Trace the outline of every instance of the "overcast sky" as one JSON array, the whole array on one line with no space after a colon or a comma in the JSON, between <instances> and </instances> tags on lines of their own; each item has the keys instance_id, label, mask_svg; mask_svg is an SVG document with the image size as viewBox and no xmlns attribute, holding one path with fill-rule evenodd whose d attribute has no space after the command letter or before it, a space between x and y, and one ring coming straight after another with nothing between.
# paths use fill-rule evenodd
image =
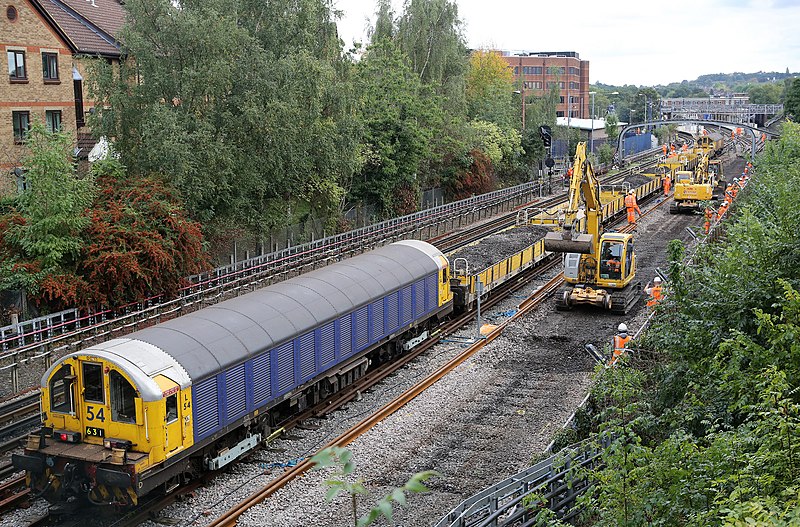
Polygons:
<instances>
[{"instance_id":1,"label":"overcast sky","mask_svg":"<svg viewBox=\"0 0 800 527\"><path fill-rule=\"evenodd\" d=\"M663 2L648 0L567 0L555 1L517 0L456 0L470 48L491 48L518 51L577 51L582 59L590 61L590 79L591 83L650 85L693 80L702 74L765 71L800 72L800 0L670 0ZM375 0L334 0L336 7L345 13L339 23L339 31L348 48L353 39L366 42L365 29L374 18ZM401 12L402 0L392 0L397 14Z\"/></svg>"}]
</instances>

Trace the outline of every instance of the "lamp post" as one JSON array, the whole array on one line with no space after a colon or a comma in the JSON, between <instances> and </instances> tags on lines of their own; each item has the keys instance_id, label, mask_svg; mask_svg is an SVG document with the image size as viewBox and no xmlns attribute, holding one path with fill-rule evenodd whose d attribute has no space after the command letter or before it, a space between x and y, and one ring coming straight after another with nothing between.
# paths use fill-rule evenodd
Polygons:
<instances>
[{"instance_id":1,"label":"lamp post","mask_svg":"<svg viewBox=\"0 0 800 527\"><path fill-rule=\"evenodd\" d=\"M593 153L593 139L594 127L595 105L594 107L595 101L595 97L596 92L590 90L589 94L591 95L591 119L590 142L590 153Z\"/></svg>"},{"instance_id":2,"label":"lamp post","mask_svg":"<svg viewBox=\"0 0 800 527\"><path fill-rule=\"evenodd\" d=\"M513 94L520 94L521 98L522 110L522 129L524 132L526 123L525 120L525 111L524 88L524 80L523 82L523 88L520 90L514 90Z\"/></svg>"},{"instance_id":3,"label":"lamp post","mask_svg":"<svg viewBox=\"0 0 800 527\"><path fill-rule=\"evenodd\" d=\"M641 92L637 95L641 95L644 96L645 100L644 105L644 118L643 122L646 123L647 121L647 114L648 98L646 93L641 93ZM645 130L646 132L648 128L646 124L645 123Z\"/></svg>"}]
</instances>

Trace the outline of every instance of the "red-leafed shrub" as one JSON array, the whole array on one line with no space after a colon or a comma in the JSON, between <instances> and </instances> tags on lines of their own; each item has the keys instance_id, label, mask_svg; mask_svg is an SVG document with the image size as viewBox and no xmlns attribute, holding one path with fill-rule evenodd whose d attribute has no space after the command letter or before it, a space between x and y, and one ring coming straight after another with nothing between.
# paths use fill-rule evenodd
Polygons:
<instances>
[{"instance_id":1,"label":"red-leafed shrub","mask_svg":"<svg viewBox=\"0 0 800 527\"><path fill-rule=\"evenodd\" d=\"M208 263L203 248L203 239L200 224L190 220L181 205L176 192L162 176L128 177L118 164L111 162L95 171L98 196L90 213L91 221L87 234L88 242L78 271L84 279L96 286L106 302L114 305L142 299L154 294L174 294L184 283L185 277L208 269Z\"/></svg>"},{"instance_id":2,"label":"red-leafed shrub","mask_svg":"<svg viewBox=\"0 0 800 527\"><path fill-rule=\"evenodd\" d=\"M448 192L453 200L458 200L467 198L473 195L477 195L492 191L495 185L494 178L494 170L491 161L486 154L476 149L469 152L472 162L468 169L458 173L455 179L450 180L448 186Z\"/></svg>"}]
</instances>

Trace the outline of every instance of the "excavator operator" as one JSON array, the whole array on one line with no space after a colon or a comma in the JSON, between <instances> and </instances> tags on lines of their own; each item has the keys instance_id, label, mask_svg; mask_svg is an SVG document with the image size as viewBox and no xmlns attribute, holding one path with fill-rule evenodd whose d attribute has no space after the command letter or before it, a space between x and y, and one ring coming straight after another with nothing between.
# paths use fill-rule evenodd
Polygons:
<instances>
[{"instance_id":1,"label":"excavator operator","mask_svg":"<svg viewBox=\"0 0 800 527\"><path fill-rule=\"evenodd\" d=\"M621 279L621 244L608 244L604 249L600 264L601 264L601 274L606 275L610 279Z\"/></svg>"}]
</instances>

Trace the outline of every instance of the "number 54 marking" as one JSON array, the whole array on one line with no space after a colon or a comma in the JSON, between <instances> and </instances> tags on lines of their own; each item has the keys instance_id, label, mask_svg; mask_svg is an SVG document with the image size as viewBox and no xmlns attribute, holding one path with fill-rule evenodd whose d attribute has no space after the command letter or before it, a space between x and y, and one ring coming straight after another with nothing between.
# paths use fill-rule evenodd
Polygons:
<instances>
[{"instance_id":1,"label":"number 54 marking","mask_svg":"<svg viewBox=\"0 0 800 527\"><path fill-rule=\"evenodd\" d=\"M105 421L104 412L104 408L100 407L95 415L93 406L87 406L87 420L91 421L96 420L103 422Z\"/></svg>"}]
</instances>

